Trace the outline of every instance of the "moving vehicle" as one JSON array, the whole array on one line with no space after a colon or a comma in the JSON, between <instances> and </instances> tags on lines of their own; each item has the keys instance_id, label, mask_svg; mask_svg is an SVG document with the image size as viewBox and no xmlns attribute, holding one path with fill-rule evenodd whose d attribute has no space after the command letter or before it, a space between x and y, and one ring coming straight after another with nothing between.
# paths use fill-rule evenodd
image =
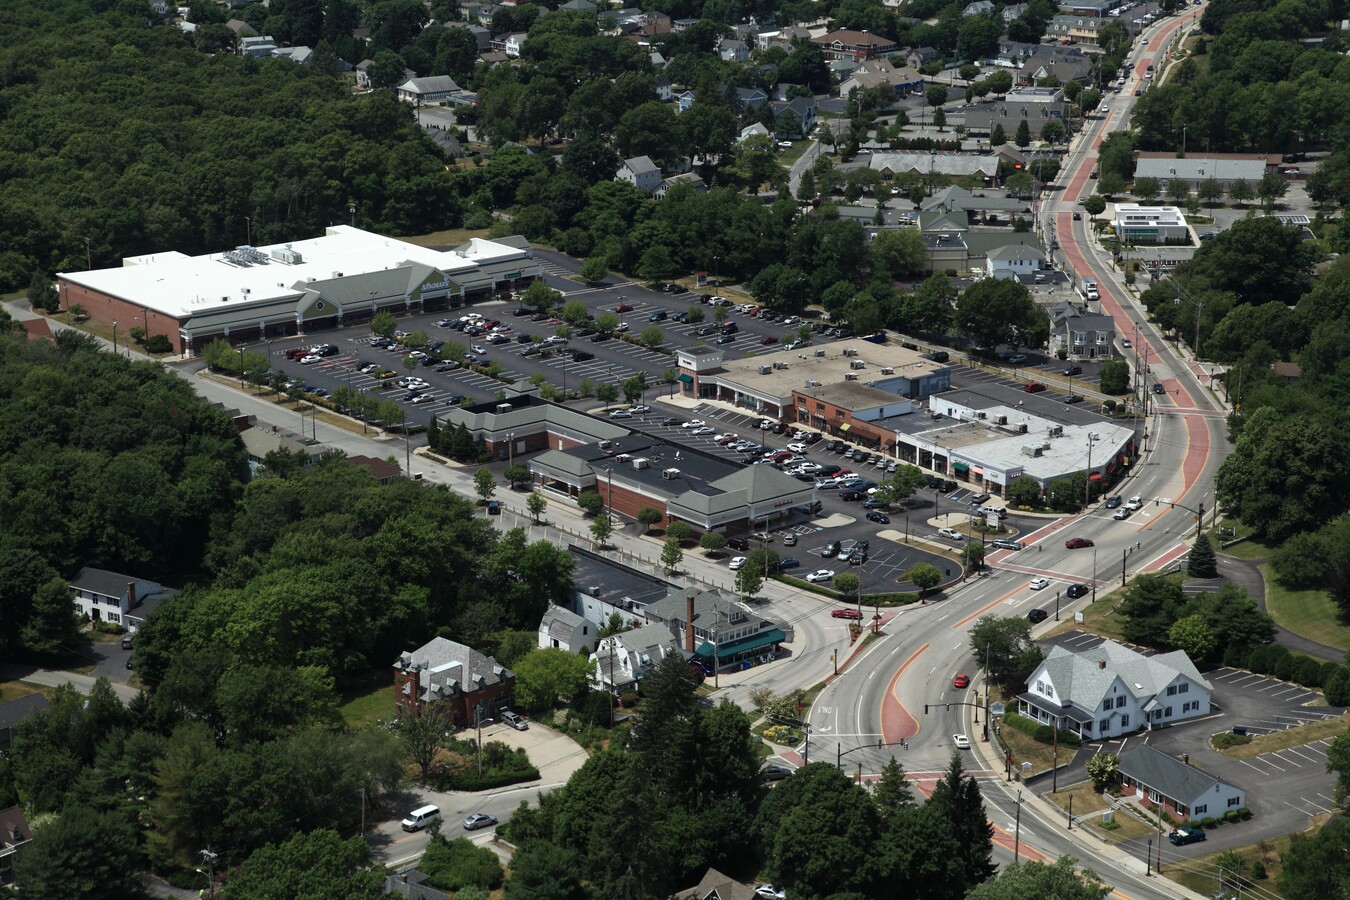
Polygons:
<instances>
[{"instance_id":1,"label":"moving vehicle","mask_svg":"<svg viewBox=\"0 0 1350 900\"><path fill-rule=\"evenodd\" d=\"M1042 590L1049 586L1049 583L1048 579L1041 577L1037 577L1030 582L1028 586L1031 590Z\"/></svg>"},{"instance_id":2,"label":"moving vehicle","mask_svg":"<svg viewBox=\"0 0 1350 900\"><path fill-rule=\"evenodd\" d=\"M427 805L411 811L408 816L403 819L401 824L404 831L409 832L415 832L427 826L441 818L441 811L436 805Z\"/></svg>"},{"instance_id":3,"label":"moving vehicle","mask_svg":"<svg viewBox=\"0 0 1350 900\"><path fill-rule=\"evenodd\" d=\"M1142 498L1138 495L1134 495L1125 504L1125 508L1134 511L1142 508L1143 504Z\"/></svg>"},{"instance_id":4,"label":"moving vehicle","mask_svg":"<svg viewBox=\"0 0 1350 900\"><path fill-rule=\"evenodd\" d=\"M732 559L729 565L731 571L737 571L744 567L747 561L747 557L741 556L737 556Z\"/></svg>"},{"instance_id":5,"label":"moving vehicle","mask_svg":"<svg viewBox=\"0 0 1350 900\"><path fill-rule=\"evenodd\" d=\"M969 676L963 673L958 673L953 679L953 688L962 689L969 687L970 681Z\"/></svg>"},{"instance_id":6,"label":"moving vehicle","mask_svg":"<svg viewBox=\"0 0 1350 900\"><path fill-rule=\"evenodd\" d=\"M866 513L866 519L879 524L890 524L890 520L888 516L882 513L875 511L870 511Z\"/></svg>"},{"instance_id":7,"label":"moving vehicle","mask_svg":"<svg viewBox=\"0 0 1350 900\"><path fill-rule=\"evenodd\" d=\"M1048 616L1047 612L1043 609L1037 608L1033 608L1028 613L1027 619L1033 624L1039 623L1045 620Z\"/></svg>"},{"instance_id":8,"label":"moving vehicle","mask_svg":"<svg viewBox=\"0 0 1350 900\"><path fill-rule=\"evenodd\" d=\"M764 767L761 771L762 780L766 782L773 782L783 780L791 776L793 771L783 766L775 765L770 765Z\"/></svg>"},{"instance_id":9,"label":"moving vehicle","mask_svg":"<svg viewBox=\"0 0 1350 900\"><path fill-rule=\"evenodd\" d=\"M970 739L965 734L953 734L952 739L955 747L960 750L967 750L971 749Z\"/></svg>"},{"instance_id":10,"label":"moving vehicle","mask_svg":"<svg viewBox=\"0 0 1350 900\"><path fill-rule=\"evenodd\" d=\"M1120 507L1122 503L1122 499L1120 495L1112 495L1105 500L1105 507L1108 509L1114 509Z\"/></svg>"},{"instance_id":11,"label":"moving vehicle","mask_svg":"<svg viewBox=\"0 0 1350 900\"><path fill-rule=\"evenodd\" d=\"M1066 596L1071 599L1075 599L1087 595L1091 590L1087 584L1080 583L1070 584L1066 591Z\"/></svg>"},{"instance_id":12,"label":"moving vehicle","mask_svg":"<svg viewBox=\"0 0 1350 900\"><path fill-rule=\"evenodd\" d=\"M843 608L832 610L831 615L834 618L857 620L862 619L862 615L857 609Z\"/></svg>"},{"instance_id":13,"label":"moving vehicle","mask_svg":"<svg viewBox=\"0 0 1350 900\"><path fill-rule=\"evenodd\" d=\"M1130 509L1121 508L1116 510L1113 516L1113 519L1120 521L1127 519L1131 513Z\"/></svg>"},{"instance_id":14,"label":"moving vehicle","mask_svg":"<svg viewBox=\"0 0 1350 900\"><path fill-rule=\"evenodd\" d=\"M1018 541L1010 539L996 539L989 542L989 546L998 549L1014 550L1014 551L1023 549L1024 545Z\"/></svg>"},{"instance_id":15,"label":"moving vehicle","mask_svg":"<svg viewBox=\"0 0 1350 900\"><path fill-rule=\"evenodd\" d=\"M958 542L965 540L964 535L954 529L947 527L943 527L938 530L939 536Z\"/></svg>"},{"instance_id":16,"label":"moving vehicle","mask_svg":"<svg viewBox=\"0 0 1350 900\"><path fill-rule=\"evenodd\" d=\"M1091 547L1095 546L1093 540L1083 537L1075 537L1065 541L1065 545L1066 549L1078 549Z\"/></svg>"},{"instance_id":17,"label":"moving vehicle","mask_svg":"<svg viewBox=\"0 0 1350 900\"><path fill-rule=\"evenodd\" d=\"M483 828L498 825L498 820L496 816L488 813L473 813L464 820L463 825L464 830L469 831L477 830Z\"/></svg>"}]
</instances>

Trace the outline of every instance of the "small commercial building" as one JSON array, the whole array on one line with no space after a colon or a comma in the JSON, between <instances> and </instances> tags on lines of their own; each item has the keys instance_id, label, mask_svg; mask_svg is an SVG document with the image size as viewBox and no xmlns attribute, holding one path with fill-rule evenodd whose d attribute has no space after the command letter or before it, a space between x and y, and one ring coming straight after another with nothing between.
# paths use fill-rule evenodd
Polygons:
<instances>
[{"instance_id":1,"label":"small commercial building","mask_svg":"<svg viewBox=\"0 0 1350 900\"><path fill-rule=\"evenodd\" d=\"M1225 193L1238 181L1245 181L1254 192L1264 175L1278 173L1283 162L1280 154L1232 153L1177 157L1175 153L1142 151L1137 154L1134 178L1155 178L1164 193L1175 180L1185 182L1192 191L1210 179L1214 179Z\"/></svg>"},{"instance_id":2,"label":"small commercial building","mask_svg":"<svg viewBox=\"0 0 1350 900\"><path fill-rule=\"evenodd\" d=\"M176 351L190 356L218 338L237 344L331 330L367 322L378 312L402 313L452 308L526 286L543 274L524 238L474 239L449 251L434 250L345 225L330 226L322 237L261 247L242 246L223 252L190 257L175 250L124 259L121 267L56 275L63 307L80 304L94 321L127 329L142 326L148 335L166 334Z\"/></svg>"},{"instance_id":3,"label":"small commercial building","mask_svg":"<svg viewBox=\"0 0 1350 900\"><path fill-rule=\"evenodd\" d=\"M745 664L753 657L758 661L776 656L780 644L787 639L786 632L774 623L757 615L744 604L715 589L696 591L692 588L672 586L666 597L648 606L644 611L647 621L666 627L670 635L680 642L685 653L696 662L701 662L710 674L714 668Z\"/></svg>"},{"instance_id":4,"label":"small commercial building","mask_svg":"<svg viewBox=\"0 0 1350 900\"><path fill-rule=\"evenodd\" d=\"M1065 119L1063 90L1059 88L1023 88L1010 91L1007 95L995 101L974 105L967 110L965 121L968 134L987 135L993 132L996 126L1001 126L1007 136L1011 137L1019 130L1022 123L1026 123L1033 139L1040 140L1042 127L1053 121L1063 125Z\"/></svg>"},{"instance_id":5,"label":"small commercial building","mask_svg":"<svg viewBox=\"0 0 1350 900\"><path fill-rule=\"evenodd\" d=\"M841 29L810 38L810 42L820 49L827 59L852 59L858 61L870 60L896 52L899 48L893 41L881 35L863 31Z\"/></svg>"},{"instance_id":6,"label":"small commercial building","mask_svg":"<svg viewBox=\"0 0 1350 900\"><path fill-rule=\"evenodd\" d=\"M1210 818L1219 819L1227 813L1247 808L1244 789L1226 783L1204 772L1190 763L1188 759L1178 759L1147 744L1135 743L1119 755L1117 779L1122 788L1134 794L1142 805L1161 809L1182 823Z\"/></svg>"},{"instance_id":7,"label":"small commercial building","mask_svg":"<svg viewBox=\"0 0 1350 900\"><path fill-rule=\"evenodd\" d=\"M1129 203L1116 205L1113 223L1117 234L1123 244L1192 244L1191 231L1181 210L1173 206L1145 206Z\"/></svg>"},{"instance_id":8,"label":"small commercial building","mask_svg":"<svg viewBox=\"0 0 1350 900\"><path fill-rule=\"evenodd\" d=\"M394 664L394 696L396 711L399 716L419 717L431 714L450 727L468 726L495 716L501 709L510 707L514 685L514 673L494 660L464 645L438 636L416 650L403 652Z\"/></svg>"}]
</instances>

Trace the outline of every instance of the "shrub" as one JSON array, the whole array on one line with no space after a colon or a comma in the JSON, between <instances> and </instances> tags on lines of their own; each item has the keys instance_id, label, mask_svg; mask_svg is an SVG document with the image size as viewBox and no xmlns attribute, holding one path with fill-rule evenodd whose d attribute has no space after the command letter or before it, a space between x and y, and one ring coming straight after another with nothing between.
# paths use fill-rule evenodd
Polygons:
<instances>
[{"instance_id":1,"label":"shrub","mask_svg":"<svg viewBox=\"0 0 1350 900\"><path fill-rule=\"evenodd\" d=\"M1240 818L1244 820L1249 819L1251 815L1249 809L1245 807L1241 807L1237 812Z\"/></svg>"},{"instance_id":2,"label":"shrub","mask_svg":"<svg viewBox=\"0 0 1350 900\"><path fill-rule=\"evenodd\" d=\"M485 772L481 777L474 771L446 775L439 788L444 791L454 790L469 792L483 791L525 782L539 780L541 776L537 768L531 767L525 770Z\"/></svg>"},{"instance_id":3,"label":"shrub","mask_svg":"<svg viewBox=\"0 0 1350 900\"><path fill-rule=\"evenodd\" d=\"M633 690L627 690L622 693L620 697L620 705L624 708L632 708L637 706L639 697L638 693Z\"/></svg>"},{"instance_id":4,"label":"shrub","mask_svg":"<svg viewBox=\"0 0 1350 900\"><path fill-rule=\"evenodd\" d=\"M1220 824L1219 821L1212 817L1206 817L1201 821L1201 825L1204 829L1209 830L1215 828Z\"/></svg>"},{"instance_id":5,"label":"shrub","mask_svg":"<svg viewBox=\"0 0 1350 900\"><path fill-rule=\"evenodd\" d=\"M1322 683L1322 666L1319 660L1304 656L1298 656L1292 678L1299 684L1308 687L1320 687Z\"/></svg>"},{"instance_id":6,"label":"shrub","mask_svg":"<svg viewBox=\"0 0 1350 900\"><path fill-rule=\"evenodd\" d=\"M1054 731L1051 726L1040 723L1016 713L1010 712L1004 716L1003 722L1017 730L1028 735L1037 741L1046 744L1052 744L1054 740ZM1058 739L1058 743L1067 747L1076 748L1080 746L1081 740L1078 735L1061 730Z\"/></svg>"},{"instance_id":7,"label":"shrub","mask_svg":"<svg viewBox=\"0 0 1350 900\"><path fill-rule=\"evenodd\" d=\"M166 353L171 352L173 348L169 338L163 334L157 334L149 337L144 343L144 348L147 352L155 354Z\"/></svg>"},{"instance_id":8,"label":"shrub","mask_svg":"<svg viewBox=\"0 0 1350 900\"><path fill-rule=\"evenodd\" d=\"M1222 660L1223 665L1234 668L1248 668L1252 653L1251 648L1243 644L1230 644L1225 649Z\"/></svg>"},{"instance_id":9,"label":"shrub","mask_svg":"<svg viewBox=\"0 0 1350 900\"><path fill-rule=\"evenodd\" d=\"M1247 744L1251 742L1251 737L1246 735L1240 735L1229 732L1222 732L1215 735L1211 738L1211 744L1215 749L1220 750Z\"/></svg>"},{"instance_id":10,"label":"shrub","mask_svg":"<svg viewBox=\"0 0 1350 900\"><path fill-rule=\"evenodd\" d=\"M1297 661L1293 654L1284 647L1276 647L1271 674L1280 680L1287 681L1291 680Z\"/></svg>"},{"instance_id":11,"label":"shrub","mask_svg":"<svg viewBox=\"0 0 1350 900\"><path fill-rule=\"evenodd\" d=\"M1338 667L1337 671L1326 681L1323 688L1324 696L1328 705L1339 707L1350 705L1350 674L1345 667Z\"/></svg>"},{"instance_id":12,"label":"shrub","mask_svg":"<svg viewBox=\"0 0 1350 900\"><path fill-rule=\"evenodd\" d=\"M447 840L438 831L433 836L425 851L419 867L427 876L430 883L441 889L457 891L467 886L476 886L488 889L496 889L503 882L503 873L497 856L490 848L480 847L463 837Z\"/></svg>"},{"instance_id":13,"label":"shrub","mask_svg":"<svg viewBox=\"0 0 1350 900\"><path fill-rule=\"evenodd\" d=\"M1258 880L1263 880L1269 877L1264 863L1260 859L1252 861L1249 870L1252 878Z\"/></svg>"},{"instance_id":14,"label":"shrub","mask_svg":"<svg viewBox=\"0 0 1350 900\"><path fill-rule=\"evenodd\" d=\"M1240 816L1237 810L1229 810L1224 813L1223 818L1226 823L1234 823L1239 820Z\"/></svg>"}]
</instances>

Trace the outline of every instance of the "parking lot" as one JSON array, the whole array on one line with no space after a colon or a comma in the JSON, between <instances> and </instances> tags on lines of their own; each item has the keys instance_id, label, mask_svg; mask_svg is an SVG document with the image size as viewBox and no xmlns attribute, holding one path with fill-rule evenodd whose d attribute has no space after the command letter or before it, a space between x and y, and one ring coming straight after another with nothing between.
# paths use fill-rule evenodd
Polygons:
<instances>
[{"instance_id":1,"label":"parking lot","mask_svg":"<svg viewBox=\"0 0 1350 900\"><path fill-rule=\"evenodd\" d=\"M1342 715L1344 708L1305 705L1321 699L1321 692L1225 666L1201 673L1213 687L1214 715L1130 737L1091 744L1058 779L1062 786L1087 777L1081 767L1093 752L1118 753L1140 740L1177 757L1187 754L1191 763L1217 778L1245 789L1252 821L1211 831L1206 842L1183 847L1164 846L1164 861L1195 856L1304 828L1308 816L1337 809L1332 795L1333 777L1326 772L1326 750L1331 740L1315 740L1302 745L1246 759L1237 759L1215 752L1209 745L1210 735L1240 727L1253 736ZM1079 652L1099 645L1103 637L1073 630L1048 641ZM1141 859L1146 851L1146 839L1123 845ZM1135 651L1152 656L1158 651L1135 646ZM1037 791L1049 784L1037 781Z\"/></svg>"}]
</instances>

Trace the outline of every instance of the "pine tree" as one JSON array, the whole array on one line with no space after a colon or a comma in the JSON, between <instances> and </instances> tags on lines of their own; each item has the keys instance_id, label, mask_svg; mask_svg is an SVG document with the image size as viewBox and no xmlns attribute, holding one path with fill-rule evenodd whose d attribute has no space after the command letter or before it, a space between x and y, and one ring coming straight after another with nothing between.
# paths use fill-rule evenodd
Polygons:
<instances>
[{"instance_id":1,"label":"pine tree","mask_svg":"<svg viewBox=\"0 0 1350 900\"><path fill-rule=\"evenodd\" d=\"M965 775L959 754L954 753L947 774L936 786L929 803L941 817L950 822L960 847L967 889L989 878L997 868L992 862L992 826L988 821L978 783Z\"/></svg>"},{"instance_id":2,"label":"pine tree","mask_svg":"<svg viewBox=\"0 0 1350 900\"><path fill-rule=\"evenodd\" d=\"M1019 148L1024 148L1029 147L1032 142L1029 126L1026 120L1022 120L1019 124L1015 135L1014 142Z\"/></svg>"},{"instance_id":3,"label":"pine tree","mask_svg":"<svg viewBox=\"0 0 1350 900\"><path fill-rule=\"evenodd\" d=\"M1214 578L1218 576L1216 555L1208 536L1202 533L1196 540L1190 555L1187 568L1187 574L1194 578Z\"/></svg>"},{"instance_id":4,"label":"pine tree","mask_svg":"<svg viewBox=\"0 0 1350 900\"><path fill-rule=\"evenodd\" d=\"M888 763L882 768L880 778L874 786L873 798L883 819L888 822L898 810L915 807L916 801L913 789L905 776L904 768L893 755Z\"/></svg>"}]
</instances>

